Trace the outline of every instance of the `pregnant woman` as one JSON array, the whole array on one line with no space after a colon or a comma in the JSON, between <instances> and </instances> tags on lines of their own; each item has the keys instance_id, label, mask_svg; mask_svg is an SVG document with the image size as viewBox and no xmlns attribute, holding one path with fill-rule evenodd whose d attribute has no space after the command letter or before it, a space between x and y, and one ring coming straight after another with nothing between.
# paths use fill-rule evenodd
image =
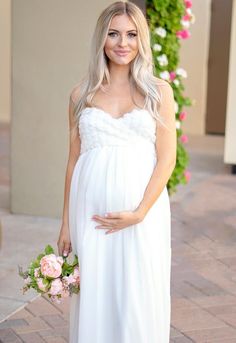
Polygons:
<instances>
[{"instance_id":1,"label":"pregnant woman","mask_svg":"<svg viewBox=\"0 0 236 343\"><path fill-rule=\"evenodd\" d=\"M64 204L62 224L57 244L60 255L78 254L80 266L80 293L72 296L70 306L70 343L169 343L170 321L171 216L169 198L166 185L173 171L176 161L176 134L174 100L172 88L168 82L154 76L149 28L141 10L134 3L118 1L112 4L105 9L98 18L91 46L90 64L86 76L71 90L69 103L70 148L66 174Z\"/></svg>"}]
</instances>

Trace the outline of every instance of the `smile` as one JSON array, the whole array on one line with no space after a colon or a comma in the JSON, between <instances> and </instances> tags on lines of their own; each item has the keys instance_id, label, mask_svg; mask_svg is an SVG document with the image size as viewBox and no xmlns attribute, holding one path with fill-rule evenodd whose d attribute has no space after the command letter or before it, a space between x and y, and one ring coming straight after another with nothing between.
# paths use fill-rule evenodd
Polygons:
<instances>
[{"instance_id":1,"label":"smile","mask_svg":"<svg viewBox=\"0 0 236 343\"><path fill-rule=\"evenodd\" d=\"M125 56L129 54L129 51L124 51L118 50L114 52L119 56Z\"/></svg>"}]
</instances>

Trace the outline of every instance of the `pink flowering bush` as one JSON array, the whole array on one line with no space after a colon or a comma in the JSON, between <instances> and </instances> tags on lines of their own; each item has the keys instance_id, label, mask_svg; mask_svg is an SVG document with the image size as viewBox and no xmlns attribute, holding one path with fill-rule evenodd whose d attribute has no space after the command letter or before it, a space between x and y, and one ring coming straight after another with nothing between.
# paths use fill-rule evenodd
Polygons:
<instances>
[{"instance_id":1,"label":"pink flowering bush","mask_svg":"<svg viewBox=\"0 0 236 343\"><path fill-rule=\"evenodd\" d=\"M56 256L53 249L50 245L47 245L43 253L39 255L36 259L31 262L27 270L23 272L22 267L18 266L19 270L19 275L24 279L23 294L31 288L35 289L38 293L43 294L47 294L52 301L56 301L60 304L61 299L70 296L74 293L79 293L80 289L80 273L78 259L77 255L75 255L74 260L71 264L68 263L66 257Z\"/></svg>"},{"instance_id":2,"label":"pink flowering bush","mask_svg":"<svg viewBox=\"0 0 236 343\"><path fill-rule=\"evenodd\" d=\"M184 95L184 85L183 80L188 77L186 70L179 66L179 52L182 40L185 40L191 37L190 30L190 25L194 23L195 19L192 9L192 0L146 0L146 7L147 19L151 35L151 43L156 76L170 83L173 90L175 102L176 128L177 134L177 155L175 168L167 184L168 191L169 195L176 193L178 184L187 184L190 179L190 172L185 170L189 162L189 157L184 145L188 142L188 137L183 133L182 124L188 115L183 109L184 106L192 106L192 100Z\"/></svg>"}]
</instances>

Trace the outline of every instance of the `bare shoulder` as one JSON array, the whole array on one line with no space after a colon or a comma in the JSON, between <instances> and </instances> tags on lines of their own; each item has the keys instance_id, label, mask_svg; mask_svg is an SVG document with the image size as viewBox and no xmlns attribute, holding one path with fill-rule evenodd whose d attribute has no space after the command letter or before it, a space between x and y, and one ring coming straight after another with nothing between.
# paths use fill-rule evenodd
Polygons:
<instances>
[{"instance_id":1,"label":"bare shoulder","mask_svg":"<svg viewBox=\"0 0 236 343\"><path fill-rule=\"evenodd\" d=\"M70 93L70 101L75 105L77 102L79 98L80 94L80 83L78 84L76 84L72 89Z\"/></svg>"},{"instance_id":2,"label":"bare shoulder","mask_svg":"<svg viewBox=\"0 0 236 343\"><path fill-rule=\"evenodd\" d=\"M156 78L157 86L158 89L161 95L162 99L164 98L166 99L173 100L174 96L173 88L172 88L171 84L167 81L162 79Z\"/></svg>"},{"instance_id":3,"label":"bare shoulder","mask_svg":"<svg viewBox=\"0 0 236 343\"><path fill-rule=\"evenodd\" d=\"M175 118L175 102L173 89L171 85L168 81L156 78L157 82L157 87L160 93L161 98L160 101L160 106L159 111L160 115L168 121L169 120L173 121Z\"/></svg>"},{"instance_id":4,"label":"bare shoulder","mask_svg":"<svg viewBox=\"0 0 236 343\"><path fill-rule=\"evenodd\" d=\"M166 90L164 89L167 89L167 91L173 90L171 84L167 81L156 77L156 83L158 88Z\"/></svg>"}]
</instances>

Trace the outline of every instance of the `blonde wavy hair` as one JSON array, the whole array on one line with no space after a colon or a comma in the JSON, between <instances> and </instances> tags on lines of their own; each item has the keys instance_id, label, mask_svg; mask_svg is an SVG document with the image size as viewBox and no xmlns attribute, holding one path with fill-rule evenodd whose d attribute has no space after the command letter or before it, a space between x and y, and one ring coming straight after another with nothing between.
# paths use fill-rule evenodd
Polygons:
<instances>
[{"instance_id":1,"label":"blonde wavy hair","mask_svg":"<svg viewBox=\"0 0 236 343\"><path fill-rule=\"evenodd\" d=\"M158 112L161 101L161 93L157 85L163 85L163 80L159 79L154 76L154 66L152 52L150 44L150 34L148 25L145 16L139 7L130 2L116 1L103 10L98 19L96 25L92 39L91 45L89 67L86 75L77 86L79 86L79 96L76 102L72 101L74 104L74 111L75 121L78 126L80 114L85 107L92 107L92 100L95 94L98 89L103 89L103 82L110 84L110 76L108 64L108 59L105 53L104 48L107 37L110 24L113 16L127 14L135 24L137 29L138 51L137 55L130 63L130 81L140 92L145 97L144 109L148 110L151 115L157 120L164 124L163 119Z\"/></svg>"}]
</instances>

